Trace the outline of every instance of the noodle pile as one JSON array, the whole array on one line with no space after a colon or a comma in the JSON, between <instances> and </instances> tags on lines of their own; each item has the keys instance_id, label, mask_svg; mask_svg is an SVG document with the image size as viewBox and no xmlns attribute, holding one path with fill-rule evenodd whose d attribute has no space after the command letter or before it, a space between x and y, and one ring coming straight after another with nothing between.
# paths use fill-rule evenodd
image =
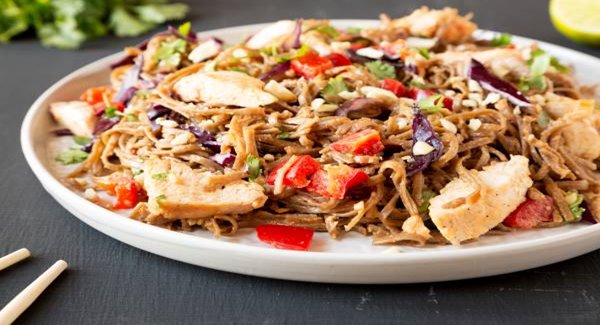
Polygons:
<instances>
[{"instance_id":1,"label":"noodle pile","mask_svg":"<svg viewBox=\"0 0 600 325\"><path fill-rule=\"evenodd\" d=\"M299 51L297 46L288 46L294 39L294 32L261 49L248 48L247 43L222 48L216 56L196 63L189 59L191 52L204 41L188 38L179 63L171 66L156 58L162 44L181 39L181 35L162 33L153 37L144 48L129 48L125 51L141 69L136 89L118 122L96 134L89 157L68 177L82 189L105 190L98 184L115 174L131 177L144 189L144 163L151 159L173 160L184 163L194 171L211 173L209 188L218 188L239 181L259 184L268 198L262 207L243 213L220 214L197 218L174 218L155 213L145 197L133 208L132 217L141 221L178 230L206 229L218 236L235 234L238 229L263 224L278 224L305 227L327 232L335 239L350 231L372 236L373 244L444 244L449 243L437 230L428 213L428 201L459 175L475 183L480 182L473 172L497 162L508 161L513 154L529 158L529 171L534 184L526 193L529 199L551 196L554 206L551 220L540 223L537 227L550 227L581 220L573 211L570 200L573 192L584 196L588 211L593 213L600 207L597 199L600 180L596 162L597 155L576 149L570 144L577 135L571 126L582 123L597 131L598 119L588 90L578 87L569 73L551 66L542 74L544 88L519 88L532 105L523 107L480 87L465 74L466 60L476 55L492 71L517 87L523 85L523 71L530 71L532 51L538 50L536 45L521 48L510 45L495 47L488 41L473 39L474 24L451 8L433 12L423 8L409 16L395 20L383 15L380 27L353 31L335 29L325 20L302 20L300 42L317 52L339 52L349 56L354 64L332 67L311 78L301 77L291 69L267 76L283 62L281 58ZM394 62L395 78L408 88L422 88L452 100L452 104L425 115L443 146L440 157L423 170L411 174L407 167L413 156L413 110L418 101L408 96L392 96L375 92L369 97L379 102L341 115L338 110L346 103L364 95L363 87L381 87L381 79L356 58L374 61L352 46L361 42L375 48L386 48L400 58L379 58L380 62ZM182 100L175 87L183 78L207 71L240 71L267 83L273 79L294 95L294 99L286 101L276 94L277 102L255 107L240 107ZM275 167L288 160L287 168L302 155L311 156L323 166L343 164L367 173L368 180L350 189L343 199L328 197L304 189L284 185L281 180L270 186L265 180ZM378 131L385 149L377 155L354 155L333 150L330 145L346 136L366 129ZM111 87L117 91L135 66L132 62L113 69L111 76ZM345 82L346 91L323 100L323 92L333 77ZM418 26L419 15L431 15L435 23L430 26ZM259 175L251 177L249 164L254 158L260 165ZM416 40L433 42L426 51L412 45ZM221 164L214 156L229 154L231 161ZM152 118L158 107L169 110L159 118ZM511 229L501 224L489 232L500 233ZM566 114L557 113L561 105L569 108ZM210 148L207 142L217 143L218 149ZM207 134L212 138L207 141L201 137Z\"/></svg>"}]
</instances>

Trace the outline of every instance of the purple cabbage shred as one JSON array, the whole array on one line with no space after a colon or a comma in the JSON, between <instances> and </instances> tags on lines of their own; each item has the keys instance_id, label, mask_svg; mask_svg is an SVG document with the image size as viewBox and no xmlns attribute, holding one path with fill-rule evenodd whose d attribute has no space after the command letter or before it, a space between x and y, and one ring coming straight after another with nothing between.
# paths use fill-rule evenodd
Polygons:
<instances>
[{"instance_id":1,"label":"purple cabbage shred","mask_svg":"<svg viewBox=\"0 0 600 325\"><path fill-rule=\"evenodd\" d=\"M210 157L211 160L215 162L224 167L228 167L232 166L234 162L236 157L234 154L230 153L219 153Z\"/></svg>"},{"instance_id":2,"label":"purple cabbage shred","mask_svg":"<svg viewBox=\"0 0 600 325\"><path fill-rule=\"evenodd\" d=\"M590 223L594 224L598 223L598 221L591 212L588 205L584 200L581 204L581 207L584 208L584 211L582 215L582 220L584 220Z\"/></svg>"},{"instance_id":3,"label":"purple cabbage shred","mask_svg":"<svg viewBox=\"0 0 600 325\"><path fill-rule=\"evenodd\" d=\"M137 90L137 83L140 77L141 72L143 64L143 56L139 55L133 66L127 73L124 78L122 82L119 90L114 99L114 100L122 103L127 104L133 96Z\"/></svg>"},{"instance_id":4,"label":"purple cabbage shred","mask_svg":"<svg viewBox=\"0 0 600 325\"><path fill-rule=\"evenodd\" d=\"M286 71L288 71L289 70L291 65L289 61L285 61L287 62L280 63L276 65L269 71L259 76L259 79L265 81L265 80L274 79L284 75Z\"/></svg>"},{"instance_id":5,"label":"purple cabbage shred","mask_svg":"<svg viewBox=\"0 0 600 325\"><path fill-rule=\"evenodd\" d=\"M427 119L427 117L422 113L418 107L414 107L413 110L412 134L413 142L413 147L419 141L425 142L433 147L433 151L427 154L423 155L412 156L412 160L409 160L407 164L407 175L411 176L417 173L417 172L425 170L429 165L439 159L443 152L444 145L435 132L432 126Z\"/></svg>"},{"instance_id":6,"label":"purple cabbage shred","mask_svg":"<svg viewBox=\"0 0 600 325\"><path fill-rule=\"evenodd\" d=\"M483 89L500 94L508 99L513 104L518 106L527 107L532 106L528 100L521 92L508 82L496 76L486 69L486 67L480 62L474 59L471 59L468 71L468 77L473 80L478 82Z\"/></svg>"},{"instance_id":7,"label":"purple cabbage shred","mask_svg":"<svg viewBox=\"0 0 600 325\"><path fill-rule=\"evenodd\" d=\"M69 131L71 130L64 128L60 128L62 129L58 129L51 131L52 134L58 137L63 136L69 136L73 135L72 131Z\"/></svg>"},{"instance_id":8,"label":"purple cabbage shred","mask_svg":"<svg viewBox=\"0 0 600 325\"><path fill-rule=\"evenodd\" d=\"M368 98L357 98L345 102L336 110L335 114L338 116L348 116L349 113L353 111L357 111L365 109L373 108L384 105L379 100Z\"/></svg>"}]
</instances>

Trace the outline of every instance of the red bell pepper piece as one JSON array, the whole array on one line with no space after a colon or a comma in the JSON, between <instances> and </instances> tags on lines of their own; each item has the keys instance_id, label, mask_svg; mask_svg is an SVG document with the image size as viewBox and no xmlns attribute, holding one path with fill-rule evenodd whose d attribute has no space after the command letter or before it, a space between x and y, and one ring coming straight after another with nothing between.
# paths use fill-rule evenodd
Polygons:
<instances>
[{"instance_id":1,"label":"red bell pepper piece","mask_svg":"<svg viewBox=\"0 0 600 325\"><path fill-rule=\"evenodd\" d=\"M344 165L339 165L335 166L331 166L326 170L319 170L313 175L309 184L306 189L311 192L317 193L325 197L340 199L343 199L349 189L367 181L369 177L366 173L361 170Z\"/></svg>"},{"instance_id":2,"label":"red bell pepper piece","mask_svg":"<svg viewBox=\"0 0 600 325\"><path fill-rule=\"evenodd\" d=\"M334 67L345 66L351 65L352 63L349 58L342 54L338 53L332 53L328 55L327 54L326 58L329 59L332 63Z\"/></svg>"},{"instance_id":3,"label":"red bell pepper piece","mask_svg":"<svg viewBox=\"0 0 600 325\"><path fill-rule=\"evenodd\" d=\"M331 144L331 148L336 151L343 153L350 153L356 155L375 155L379 153L384 149L384 145L382 144L379 132L372 129L366 129L356 133L350 134Z\"/></svg>"},{"instance_id":4,"label":"red bell pepper piece","mask_svg":"<svg viewBox=\"0 0 600 325\"><path fill-rule=\"evenodd\" d=\"M401 97L405 95L406 93L406 88L400 81L393 79L385 78L382 83L382 88L390 91L394 93L396 96Z\"/></svg>"},{"instance_id":5,"label":"red bell pepper piece","mask_svg":"<svg viewBox=\"0 0 600 325\"><path fill-rule=\"evenodd\" d=\"M435 93L429 90L417 88L410 88L407 93L407 97L414 99L415 101L419 101L425 98L435 95ZM444 96L443 99L443 107L449 110L452 110L453 104L453 100L450 98Z\"/></svg>"},{"instance_id":6,"label":"red bell pepper piece","mask_svg":"<svg viewBox=\"0 0 600 325\"><path fill-rule=\"evenodd\" d=\"M307 155L301 155L289 169L284 176L283 183L285 185L300 188L306 187L309 183L309 178L321 168L320 164L313 158ZM267 184L274 185L277 176L277 172L286 164L288 160L285 160L278 164L269 174L266 180Z\"/></svg>"},{"instance_id":7,"label":"red bell pepper piece","mask_svg":"<svg viewBox=\"0 0 600 325\"><path fill-rule=\"evenodd\" d=\"M302 76L306 78L313 78L327 70L333 67L332 61L324 57L319 56L316 52L311 51L305 55L299 58L295 59L291 61L291 67L297 75Z\"/></svg>"},{"instance_id":8,"label":"red bell pepper piece","mask_svg":"<svg viewBox=\"0 0 600 325\"><path fill-rule=\"evenodd\" d=\"M124 176L111 177L105 178L102 181L98 180L96 181L97 185L104 189L109 193L116 196L116 202L113 206L114 209L129 209L135 207L139 201L140 192L135 181L131 178Z\"/></svg>"},{"instance_id":9,"label":"red bell pepper piece","mask_svg":"<svg viewBox=\"0 0 600 325\"><path fill-rule=\"evenodd\" d=\"M308 228L280 225L263 224L256 227L256 232L259 239L260 240L271 245L276 248L282 249L299 250L307 251L309 248L314 234L314 230Z\"/></svg>"},{"instance_id":10,"label":"red bell pepper piece","mask_svg":"<svg viewBox=\"0 0 600 325\"><path fill-rule=\"evenodd\" d=\"M544 196L544 198L539 200L533 200L528 198L515 209L503 222L504 225L513 228L518 228L527 229L536 227L539 223L544 222L552 221L552 216L554 207L552 198L548 196Z\"/></svg>"},{"instance_id":11,"label":"red bell pepper piece","mask_svg":"<svg viewBox=\"0 0 600 325\"><path fill-rule=\"evenodd\" d=\"M104 97L108 98L112 105L120 111L124 111L125 105L121 102L116 102L111 99L115 96L115 92L113 88L108 86L101 86L97 87L93 87L89 88L80 96L80 100L86 102L95 107L97 113L105 110L106 106L104 99Z\"/></svg>"}]
</instances>

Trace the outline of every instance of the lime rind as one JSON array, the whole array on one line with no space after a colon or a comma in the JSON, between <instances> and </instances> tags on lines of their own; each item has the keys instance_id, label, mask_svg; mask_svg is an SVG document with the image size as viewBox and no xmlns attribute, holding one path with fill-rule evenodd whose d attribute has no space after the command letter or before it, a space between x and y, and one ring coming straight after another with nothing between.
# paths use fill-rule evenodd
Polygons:
<instances>
[{"instance_id":1,"label":"lime rind","mask_svg":"<svg viewBox=\"0 0 600 325\"><path fill-rule=\"evenodd\" d=\"M551 0L549 10L551 20L557 30L562 34L575 42L588 45L600 46L600 0Z\"/></svg>"}]
</instances>

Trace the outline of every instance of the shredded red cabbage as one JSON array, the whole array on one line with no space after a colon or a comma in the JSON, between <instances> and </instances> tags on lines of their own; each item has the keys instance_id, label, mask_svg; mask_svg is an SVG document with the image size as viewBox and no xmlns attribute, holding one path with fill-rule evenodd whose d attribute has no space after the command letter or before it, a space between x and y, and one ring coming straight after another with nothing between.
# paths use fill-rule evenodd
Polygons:
<instances>
[{"instance_id":1,"label":"shredded red cabbage","mask_svg":"<svg viewBox=\"0 0 600 325\"><path fill-rule=\"evenodd\" d=\"M196 136L197 142L214 152L220 152L221 144L217 141L215 136L208 132L199 128L191 123L186 125L182 125L181 128L189 131Z\"/></svg>"},{"instance_id":2,"label":"shredded red cabbage","mask_svg":"<svg viewBox=\"0 0 600 325\"><path fill-rule=\"evenodd\" d=\"M211 160L214 161L220 165L224 167L228 167L232 166L234 162L236 157L234 154L230 153L219 153L210 157Z\"/></svg>"},{"instance_id":3,"label":"shredded red cabbage","mask_svg":"<svg viewBox=\"0 0 600 325\"><path fill-rule=\"evenodd\" d=\"M435 150L428 154L415 156L413 155L411 160L408 161L407 166L407 175L411 176L420 171L422 171L428 167L432 163L440 158L443 152L443 144L435 132L432 126L427 119L427 117L422 113L418 107L413 107L413 116L412 128L413 148L417 141L422 141L432 146Z\"/></svg>"},{"instance_id":4,"label":"shredded red cabbage","mask_svg":"<svg viewBox=\"0 0 600 325\"><path fill-rule=\"evenodd\" d=\"M284 75L284 73L290 69L290 65L291 65L289 61L285 61L287 62L280 63L276 65L269 71L259 76L259 79L265 81L265 80L274 79L283 75Z\"/></svg>"},{"instance_id":5,"label":"shredded red cabbage","mask_svg":"<svg viewBox=\"0 0 600 325\"><path fill-rule=\"evenodd\" d=\"M337 116L348 116L349 112L378 107L384 104L378 100L369 98L356 98L345 102L335 112Z\"/></svg>"},{"instance_id":6,"label":"shredded red cabbage","mask_svg":"<svg viewBox=\"0 0 600 325\"><path fill-rule=\"evenodd\" d=\"M121 83L120 89L113 100L127 104L133 96L137 90L137 82L140 77L141 72L143 64L143 55L139 55L133 66L127 73Z\"/></svg>"},{"instance_id":7,"label":"shredded red cabbage","mask_svg":"<svg viewBox=\"0 0 600 325\"><path fill-rule=\"evenodd\" d=\"M147 116L149 120L153 121L160 117L164 117L170 114L171 110L164 106L160 105L153 105L149 111L147 112Z\"/></svg>"},{"instance_id":8,"label":"shredded red cabbage","mask_svg":"<svg viewBox=\"0 0 600 325\"><path fill-rule=\"evenodd\" d=\"M284 50L297 49L301 48L300 36L301 38L303 20L301 19L297 19L295 27L290 36L291 36L283 45Z\"/></svg>"},{"instance_id":9,"label":"shredded red cabbage","mask_svg":"<svg viewBox=\"0 0 600 325\"><path fill-rule=\"evenodd\" d=\"M468 71L468 77L473 80L477 81L481 86L483 88L489 91L498 93L504 96L512 103L518 106L529 107L531 105L527 98L518 90L514 86L508 82L499 78L487 70L484 65L475 59L471 59Z\"/></svg>"},{"instance_id":10,"label":"shredded red cabbage","mask_svg":"<svg viewBox=\"0 0 600 325\"><path fill-rule=\"evenodd\" d=\"M107 118L109 119L102 118L97 122L94 129L93 134L99 134L111 128L115 125L120 121L120 117L115 117L111 118Z\"/></svg>"},{"instance_id":11,"label":"shredded red cabbage","mask_svg":"<svg viewBox=\"0 0 600 325\"><path fill-rule=\"evenodd\" d=\"M582 215L582 219L590 223L595 224L599 222L597 220L591 212L588 205L585 201L583 201L580 206L584 209L584 211Z\"/></svg>"},{"instance_id":12,"label":"shredded red cabbage","mask_svg":"<svg viewBox=\"0 0 600 325\"><path fill-rule=\"evenodd\" d=\"M63 128L62 129L58 129L51 131L51 133L58 137L63 136L69 136L73 135L72 131L68 130L70 129Z\"/></svg>"}]
</instances>

